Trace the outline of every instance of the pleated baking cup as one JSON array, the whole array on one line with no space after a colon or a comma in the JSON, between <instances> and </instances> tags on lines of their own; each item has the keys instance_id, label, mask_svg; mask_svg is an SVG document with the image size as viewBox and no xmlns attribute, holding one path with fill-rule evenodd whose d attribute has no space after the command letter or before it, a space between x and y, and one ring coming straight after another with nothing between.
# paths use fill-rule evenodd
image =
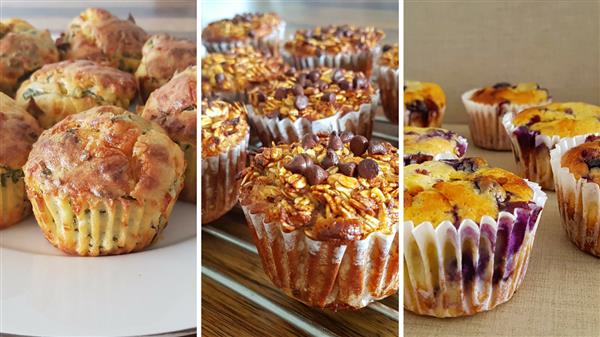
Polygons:
<instances>
[{"instance_id":1,"label":"pleated baking cup","mask_svg":"<svg viewBox=\"0 0 600 337\"><path fill-rule=\"evenodd\" d=\"M217 155L207 157L202 159L201 176L201 189L202 197L201 201L202 205L201 220L202 224L211 222L219 218L233 208L237 202L239 194L240 180L237 179L237 175L246 165L247 150L249 139L249 131L241 142L228 150Z\"/></svg>"},{"instance_id":2,"label":"pleated baking cup","mask_svg":"<svg viewBox=\"0 0 600 337\"><path fill-rule=\"evenodd\" d=\"M180 146L183 151L186 164L186 169L184 175L184 186L180 194L180 199L191 203L196 203L196 199L197 177L196 170L197 166L196 162L197 158L197 148L196 144L188 143L181 143Z\"/></svg>"},{"instance_id":3,"label":"pleated baking cup","mask_svg":"<svg viewBox=\"0 0 600 337\"><path fill-rule=\"evenodd\" d=\"M528 104L524 105L511 103L490 105L476 102L470 99L474 93L481 89L473 89L463 94L461 98L469 117L469 127L473 143L477 146L485 149L496 150L511 150L511 142L502 121L504 114L509 113L517 113L524 109L536 106L550 104L551 100L536 105Z\"/></svg>"},{"instance_id":4,"label":"pleated baking cup","mask_svg":"<svg viewBox=\"0 0 600 337\"><path fill-rule=\"evenodd\" d=\"M444 221L435 228L429 221L415 226L412 221L405 221L404 226L404 308L417 314L439 317L454 317L470 315L489 310L511 299L513 295L524 279L542 209L547 198L536 183L527 182L534 191L533 200L538 207L534 209L517 208L513 213L501 212L497 215L497 221L486 215L477 223L471 220L465 220L457 227L449 221Z\"/></svg>"},{"instance_id":5,"label":"pleated baking cup","mask_svg":"<svg viewBox=\"0 0 600 337\"><path fill-rule=\"evenodd\" d=\"M437 115L432 118L429 115L432 113L428 113L427 120L424 121L422 118L415 119L411 118L413 113L409 110L405 109L404 112L404 125L406 126L425 127L423 128L432 127L441 127L444 115L445 115L446 108L445 106L439 110Z\"/></svg>"},{"instance_id":6,"label":"pleated baking cup","mask_svg":"<svg viewBox=\"0 0 600 337\"><path fill-rule=\"evenodd\" d=\"M19 222L31 213L31 205L26 194L23 172L21 169L11 169L0 167L0 229L8 227Z\"/></svg>"},{"instance_id":7,"label":"pleated baking cup","mask_svg":"<svg viewBox=\"0 0 600 337\"><path fill-rule=\"evenodd\" d=\"M566 138L560 141L550 153L551 157L551 163L558 203L563 225L570 240L581 250L595 256L600 257L600 185L583 178L576 179L567 167L562 167L561 162L562 156L572 148L584 143L587 135L570 138Z\"/></svg>"},{"instance_id":8,"label":"pleated baking cup","mask_svg":"<svg viewBox=\"0 0 600 337\"><path fill-rule=\"evenodd\" d=\"M294 55L285 50L282 51L282 55L285 61L297 69L311 69L319 67L340 68L355 71L361 71L369 78L373 69L373 61L380 53L380 47L378 46L374 48L361 51L357 53L340 53L333 55L309 56L304 56Z\"/></svg>"},{"instance_id":9,"label":"pleated baking cup","mask_svg":"<svg viewBox=\"0 0 600 337\"><path fill-rule=\"evenodd\" d=\"M457 139L458 144L457 149L459 154L449 151L445 151L438 153L434 155L419 153L414 154L409 154L405 153L403 158L404 160L404 165L419 164L426 161L432 161L452 159L462 159L466 153L468 146L468 140L461 136L458 136Z\"/></svg>"},{"instance_id":10,"label":"pleated baking cup","mask_svg":"<svg viewBox=\"0 0 600 337\"><path fill-rule=\"evenodd\" d=\"M260 256L264 270L274 285L291 297L313 307L335 309L356 309L364 307L373 301L380 300L397 292L399 283L398 272L399 268L398 253L399 232L396 224L392 225L391 232L387 234L376 232L369 234L364 240L350 241L345 243L338 240L326 241L317 241L310 238L301 229L290 232L283 232L281 223L267 223L263 213L252 213L247 205L242 206Z\"/></svg>"},{"instance_id":11,"label":"pleated baking cup","mask_svg":"<svg viewBox=\"0 0 600 337\"><path fill-rule=\"evenodd\" d=\"M340 133L344 131L350 131L357 135L362 135L370 139L373 128L373 120L376 113L379 100L378 93L371 97L371 102L360 105L358 111L347 112L343 114L339 112L331 116L313 121L303 117L293 121L288 118L281 119L268 117L262 114L256 113L252 105L247 105L248 117L251 124L256 132L262 143L268 145L272 143L285 143L289 144L295 142L300 141L305 134L328 134L334 131Z\"/></svg>"},{"instance_id":12,"label":"pleated baking cup","mask_svg":"<svg viewBox=\"0 0 600 337\"><path fill-rule=\"evenodd\" d=\"M279 55L280 46L284 39L286 24L285 22L281 22L271 33L263 37L251 39L247 41L232 41L210 42L204 41L202 42L208 53L223 53L228 52L236 48L248 45L252 46L255 49L261 51L269 51L273 55Z\"/></svg>"},{"instance_id":13,"label":"pleated baking cup","mask_svg":"<svg viewBox=\"0 0 600 337\"><path fill-rule=\"evenodd\" d=\"M399 70L396 68L392 68L385 66L383 66L378 68L376 79L380 92L380 101L385 115L393 124L398 124L399 120Z\"/></svg>"}]
</instances>

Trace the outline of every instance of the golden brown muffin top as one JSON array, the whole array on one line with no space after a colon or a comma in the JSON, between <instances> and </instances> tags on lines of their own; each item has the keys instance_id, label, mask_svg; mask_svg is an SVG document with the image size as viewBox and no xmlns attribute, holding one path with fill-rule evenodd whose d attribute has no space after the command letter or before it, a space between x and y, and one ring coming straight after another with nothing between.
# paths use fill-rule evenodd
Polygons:
<instances>
[{"instance_id":1,"label":"golden brown muffin top","mask_svg":"<svg viewBox=\"0 0 600 337\"><path fill-rule=\"evenodd\" d=\"M81 206L99 201L107 201L129 203L144 203L151 207L167 207L169 199L176 198L181 186L180 180L183 175L185 165L182 151L157 124L146 120L140 116L114 106L101 106L68 117L43 133L33 147L24 169L28 189L40 193L67 196L71 199L76 212L82 211Z\"/></svg>"},{"instance_id":2,"label":"golden brown muffin top","mask_svg":"<svg viewBox=\"0 0 600 337\"><path fill-rule=\"evenodd\" d=\"M14 94L20 81L24 80L26 76L43 65L49 63L57 62L59 59L59 54L49 33L47 30L41 31L36 29L27 22L21 19L11 18L12 19L0 20L0 90L10 95Z\"/></svg>"},{"instance_id":3,"label":"golden brown muffin top","mask_svg":"<svg viewBox=\"0 0 600 337\"><path fill-rule=\"evenodd\" d=\"M360 105L371 102L374 90L371 86L367 77L362 73L342 69L324 68L306 69L295 72L291 69L282 75L275 81L270 81L256 87L249 93L249 99L257 114L280 119L288 118L293 121L303 117L311 120L316 120L328 117L339 113L343 114L354 111L359 111Z\"/></svg>"},{"instance_id":4,"label":"golden brown muffin top","mask_svg":"<svg viewBox=\"0 0 600 337\"><path fill-rule=\"evenodd\" d=\"M1 92L0 93L0 167L8 169L20 169L26 162L33 143L34 143L42 131L37 122L32 116L16 104L13 99Z\"/></svg>"},{"instance_id":5,"label":"golden brown muffin top","mask_svg":"<svg viewBox=\"0 0 600 337\"><path fill-rule=\"evenodd\" d=\"M427 82L409 81L405 81L404 88L404 104L407 111L426 113L431 110L435 110L440 111L446 106L446 98L442 89L438 84Z\"/></svg>"},{"instance_id":6,"label":"golden brown muffin top","mask_svg":"<svg viewBox=\"0 0 600 337\"><path fill-rule=\"evenodd\" d=\"M399 67L399 45L397 44L389 45L387 44L382 47L382 52L379 58L379 65L385 66L396 69Z\"/></svg>"},{"instance_id":7,"label":"golden brown muffin top","mask_svg":"<svg viewBox=\"0 0 600 337\"><path fill-rule=\"evenodd\" d=\"M234 49L225 53L211 53L202 58L202 64L201 68L202 78L202 92L203 96L209 96L216 93L223 92L229 92L233 93L246 91L256 85L274 80L288 68L280 57L268 57L248 46Z\"/></svg>"},{"instance_id":8,"label":"golden brown muffin top","mask_svg":"<svg viewBox=\"0 0 600 337\"><path fill-rule=\"evenodd\" d=\"M210 23L202 30L202 37L203 41L211 42L234 41L247 41L253 39L265 37L278 28L282 21L280 17L275 13L245 13L236 15L233 19L224 19Z\"/></svg>"},{"instance_id":9,"label":"golden brown muffin top","mask_svg":"<svg viewBox=\"0 0 600 337\"><path fill-rule=\"evenodd\" d=\"M464 219L469 219L478 224L482 217L487 215L497 220L500 211L512 213L515 208L535 209L536 205L533 199L533 191L525 180L510 172L499 168L489 168L486 161L480 158L465 158L457 160L429 161L404 167L404 219L417 225L428 220L435 228L444 221L449 221L458 227Z\"/></svg>"},{"instance_id":10,"label":"golden brown muffin top","mask_svg":"<svg viewBox=\"0 0 600 337\"><path fill-rule=\"evenodd\" d=\"M501 82L492 86L479 89L471 96L471 100L479 103L491 105L509 103L523 105L535 105L544 104L551 99L547 89L542 88L536 83L521 83L514 85L505 82Z\"/></svg>"},{"instance_id":11,"label":"golden brown muffin top","mask_svg":"<svg viewBox=\"0 0 600 337\"><path fill-rule=\"evenodd\" d=\"M278 145L264 148L253 158L251 166L243 171L240 200L241 204L248 207L251 213L264 213L267 222L281 223L285 232L301 229L311 238L319 241L337 240L349 241L362 239L373 232L390 233L399 220L399 159L397 149L388 143L371 140L345 132L340 135L321 136L307 135L299 143Z\"/></svg>"},{"instance_id":12,"label":"golden brown muffin top","mask_svg":"<svg viewBox=\"0 0 600 337\"><path fill-rule=\"evenodd\" d=\"M85 59L109 65L133 73L137 68L142 57L142 48L148 36L142 28L137 26L131 14L127 20L122 20L103 9L93 8L88 8L70 22L67 33L63 33L57 41L57 46L64 54L64 59Z\"/></svg>"},{"instance_id":13,"label":"golden brown muffin top","mask_svg":"<svg viewBox=\"0 0 600 337\"><path fill-rule=\"evenodd\" d=\"M222 153L236 146L249 134L249 126L247 122L247 113L245 107L238 103L230 103L219 100L211 100L203 99L201 110L202 144L202 159Z\"/></svg>"},{"instance_id":14,"label":"golden brown muffin top","mask_svg":"<svg viewBox=\"0 0 600 337\"><path fill-rule=\"evenodd\" d=\"M574 175L576 179L585 179L590 182L600 185L600 136L588 136L585 142L567 151L561 158L561 167L566 167Z\"/></svg>"},{"instance_id":15,"label":"golden brown muffin top","mask_svg":"<svg viewBox=\"0 0 600 337\"><path fill-rule=\"evenodd\" d=\"M146 42L142 50L143 56L139 67L136 72L136 77L148 77L156 79L158 86L164 84L172 77L175 72L184 70L189 66L196 65L196 44L191 41L183 39L179 39L166 34L158 34L150 37Z\"/></svg>"},{"instance_id":16,"label":"golden brown muffin top","mask_svg":"<svg viewBox=\"0 0 600 337\"><path fill-rule=\"evenodd\" d=\"M519 128L523 128L534 133L548 136L571 137L591 133L599 132L600 128L600 106L583 103L568 102L570 103L554 103L540 107L531 108L523 110L515 115L512 122L515 127Z\"/></svg>"},{"instance_id":17,"label":"golden brown muffin top","mask_svg":"<svg viewBox=\"0 0 600 337\"><path fill-rule=\"evenodd\" d=\"M377 45L385 36L384 31L371 27L358 27L351 25L343 25L339 26L334 26L316 27L312 29L298 29L292 39L286 42L284 46L287 51L293 55L308 56L335 55L341 53L357 53L361 51L374 49Z\"/></svg>"},{"instance_id":18,"label":"golden brown muffin top","mask_svg":"<svg viewBox=\"0 0 600 337\"><path fill-rule=\"evenodd\" d=\"M425 128L408 126L404 126L404 159L405 165L413 163L419 163L424 161L433 160L436 156L443 155L451 156L457 159L464 157L467 147L467 140L451 131L440 128Z\"/></svg>"}]
</instances>

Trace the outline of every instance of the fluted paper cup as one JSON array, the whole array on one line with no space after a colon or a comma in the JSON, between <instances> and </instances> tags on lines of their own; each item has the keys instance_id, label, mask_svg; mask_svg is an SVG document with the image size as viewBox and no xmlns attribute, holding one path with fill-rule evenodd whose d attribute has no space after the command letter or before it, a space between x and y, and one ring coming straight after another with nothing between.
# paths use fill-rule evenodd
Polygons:
<instances>
[{"instance_id":1,"label":"fluted paper cup","mask_svg":"<svg viewBox=\"0 0 600 337\"><path fill-rule=\"evenodd\" d=\"M26 192L22 169L11 169L0 167L0 229L8 227L19 222L31 213L31 205L27 197Z\"/></svg>"},{"instance_id":2,"label":"fluted paper cup","mask_svg":"<svg viewBox=\"0 0 600 337\"><path fill-rule=\"evenodd\" d=\"M385 66L383 66L378 68L376 76L376 80L378 84L380 92L380 100L385 115L393 124L398 124L399 120L399 96L399 70L396 68L392 68Z\"/></svg>"},{"instance_id":3,"label":"fluted paper cup","mask_svg":"<svg viewBox=\"0 0 600 337\"><path fill-rule=\"evenodd\" d=\"M282 21L278 27L269 34L261 38L252 39L248 42L244 41L229 41L213 42L203 41L204 46L209 53L224 53L232 50L236 48L245 46L249 44L255 49L260 51L264 51L268 50L272 55L278 55L279 51L280 45L284 38L286 23Z\"/></svg>"},{"instance_id":4,"label":"fluted paper cup","mask_svg":"<svg viewBox=\"0 0 600 337\"><path fill-rule=\"evenodd\" d=\"M339 68L355 71L361 71L368 77L370 77L373 67L373 61L380 53L380 48L378 45L377 47L356 53L340 53L333 55L309 56L301 56L293 55L284 49L282 55L285 61L297 69L311 69L320 67Z\"/></svg>"}]
</instances>

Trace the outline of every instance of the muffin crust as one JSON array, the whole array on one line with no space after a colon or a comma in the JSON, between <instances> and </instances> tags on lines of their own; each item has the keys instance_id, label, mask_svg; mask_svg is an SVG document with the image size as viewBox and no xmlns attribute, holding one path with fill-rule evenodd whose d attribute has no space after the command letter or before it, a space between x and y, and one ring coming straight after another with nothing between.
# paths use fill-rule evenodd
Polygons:
<instances>
[{"instance_id":1,"label":"muffin crust","mask_svg":"<svg viewBox=\"0 0 600 337\"><path fill-rule=\"evenodd\" d=\"M347 53L351 54L366 50L374 49L377 45L385 36L384 32L373 27L358 27L351 25L343 25L339 26L334 26L316 27L312 29L301 29L296 31L292 39L285 43L284 47L290 54L298 56L310 56L333 55L341 53Z\"/></svg>"},{"instance_id":2,"label":"muffin crust","mask_svg":"<svg viewBox=\"0 0 600 337\"><path fill-rule=\"evenodd\" d=\"M574 102L568 103L554 103L541 107L532 108L524 110L516 114L512 122L519 130L549 136L571 137L600 131L600 107L590 104Z\"/></svg>"},{"instance_id":3,"label":"muffin crust","mask_svg":"<svg viewBox=\"0 0 600 337\"><path fill-rule=\"evenodd\" d=\"M536 83L522 83L515 85L505 82L501 82L489 87L485 87L475 92L471 98L475 102L492 105L509 103L523 105L530 105L543 104L551 99L547 89L542 88Z\"/></svg>"},{"instance_id":4,"label":"muffin crust","mask_svg":"<svg viewBox=\"0 0 600 337\"><path fill-rule=\"evenodd\" d=\"M379 65L388 67L396 69L399 67L399 44L394 44L392 45L384 45L382 48L382 52L379 58Z\"/></svg>"},{"instance_id":5,"label":"muffin crust","mask_svg":"<svg viewBox=\"0 0 600 337\"><path fill-rule=\"evenodd\" d=\"M222 153L236 146L245 138L249 132L249 127L246 118L247 114L244 106L238 103L233 104L218 100L209 101L205 98L202 102L201 114L202 138L202 159Z\"/></svg>"},{"instance_id":6,"label":"muffin crust","mask_svg":"<svg viewBox=\"0 0 600 337\"><path fill-rule=\"evenodd\" d=\"M209 42L234 41L248 41L252 39L261 38L266 36L273 32L282 22L280 17L275 13L246 13L237 15L231 19L224 19L210 23L202 30L202 40Z\"/></svg>"},{"instance_id":7,"label":"muffin crust","mask_svg":"<svg viewBox=\"0 0 600 337\"><path fill-rule=\"evenodd\" d=\"M453 155L458 160L463 157L467 148L467 142L464 138L449 130L438 128L423 128L406 126L404 129L404 161L405 165L432 160L440 155Z\"/></svg>"},{"instance_id":8,"label":"muffin crust","mask_svg":"<svg viewBox=\"0 0 600 337\"><path fill-rule=\"evenodd\" d=\"M20 169L25 163L33 144L39 136L42 131L36 120L23 109L16 104L14 100L5 94L0 92L0 167L11 170Z\"/></svg>"},{"instance_id":9,"label":"muffin crust","mask_svg":"<svg viewBox=\"0 0 600 337\"><path fill-rule=\"evenodd\" d=\"M561 167L566 167L574 175L576 179L585 179L590 182L600 185L600 136L589 136L584 143L571 149L565 153L561 159Z\"/></svg>"},{"instance_id":10,"label":"muffin crust","mask_svg":"<svg viewBox=\"0 0 600 337\"><path fill-rule=\"evenodd\" d=\"M406 81L404 85L404 100L405 110L409 112L408 121L405 120L405 125L410 125L424 127L439 127L441 124L440 116L446 105L446 100L445 95L440 86L434 83L413 81Z\"/></svg>"}]
</instances>

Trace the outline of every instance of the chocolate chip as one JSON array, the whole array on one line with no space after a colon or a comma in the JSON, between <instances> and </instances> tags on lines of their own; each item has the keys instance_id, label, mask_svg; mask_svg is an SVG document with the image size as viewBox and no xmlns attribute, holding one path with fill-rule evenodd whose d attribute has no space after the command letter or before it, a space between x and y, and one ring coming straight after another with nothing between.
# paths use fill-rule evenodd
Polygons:
<instances>
[{"instance_id":1,"label":"chocolate chip","mask_svg":"<svg viewBox=\"0 0 600 337\"><path fill-rule=\"evenodd\" d=\"M326 154L322 161L321 160L321 165L324 169L328 169L330 167L337 165L339 160L337 155L334 150L330 149L328 149Z\"/></svg>"},{"instance_id":2,"label":"chocolate chip","mask_svg":"<svg viewBox=\"0 0 600 337\"><path fill-rule=\"evenodd\" d=\"M392 46L388 44L386 44L382 47L382 51L385 52L393 48L392 47Z\"/></svg>"},{"instance_id":3,"label":"chocolate chip","mask_svg":"<svg viewBox=\"0 0 600 337\"><path fill-rule=\"evenodd\" d=\"M565 108L564 112L567 114L572 115L573 115L574 112L573 111L571 108Z\"/></svg>"},{"instance_id":4,"label":"chocolate chip","mask_svg":"<svg viewBox=\"0 0 600 337\"><path fill-rule=\"evenodd\" d=\"M307 168L308 168L313 165L312 159L308 156L305 156L301 154L298 154L293 157L293 159L283 166L285 167L285 168L293 173L304 174Z\"/></svg>"},{"instance_id":5,"label":"chocolate chip","mask_svg":"<svg viewBox=\"0 0 600 337\"><path fill-rule=\"evenodd\" d=\"M304 87L306 86L307 79L307 75L306 73L302 73L298 76L297 83Z\"/></svg>"},{"instance_id":6,"label":"chocolate chip","mask_svg":"<svg viewBox=\"0 0 600 337\"><path fill-rule=\"evenodd\" d=\"M366 179L371 179L377 176L379 172L379 167L376 161L372 159L368 158L367 158L365 159L364 159L359 163L357 167L358 175Z\"/></svg>"},{"instance_id":7,"label":"chocolate chip","mask_svg":"<svg viewBox=\"0 0 600 337\"><path fill-rule=\"evenodd\" d=\"M339 150L343 148L343 143L340 137L334 132L333 131L330 135L327 147L329 149L335 150L335 151Z\"/></svg>"},{"instance_id":8,"label":"chocolate chip","mask_svg":"<svg viewBox=\"0 0 600 337\"><path fill-rule=\"evenodd\" d=\"M324 93L322 97L321 96L321 100L325 102L332 103L336 101L336 96L335 94L330 92L331 93Z\"/></svg>"},{"instance_id":9,"label":"chocolate chip","mask_svg":"<svg viewBox=\"0 0 600 337\"><path fill-rule=\"evenodd\" d=\"M225 79L225 75L223 73L219 73L215 75L215 80L217 84L219 84L223 83Z\"/></svg>"},{"instance_id":10,"label":"chocolate chip","mask_svg":"<svg viewBox=\"0 0 600 337\"><path fill-rule=\"evenodd\" d=\"M368 151L369 155L384 154L388 153L386 148L382 142L378 141L371 140L369 143L368 147Z\"/></svg>"},{"instance_id":11,"label":"chocolate chip","mask_svg":"<svg viewBox=\"0 0 600 337\"><path fill-rule=\"evenodd\" d=\"M310 79L313 83L319 80L321 75L319 71L317 70L313 70L309 73L309 77Z\"/></svg>"},{"instance_id":12,"label":"chocolate chip","mask_svg":"<svg viewBox=\"0 0 600 337\"><path fill-rule=\"evenodd\" d=\"M343 72L339 69L335 69L333 73L331 78L333 83L337 83L343 80L344 78Z\"/></svg>"},{"instance_id":13,"label":"chocolate chip","mask_svg":"<svg viewBox=\"0 0 600 337\"><path fill-rule=\"evenodd\" d=\"M303 136L301 143L303 148L307 149L311 149L318 144L319 139L316 135L312 134L307 134Z\"/></svg>"},{"instance_id":14,"label":"chocolate chip","mask_svg":"<svg viewBox=\"0 0 600 337\"><path fill-rule=\"evenodd\" d=\"M265 102L266 100L266 95L264 93L260 92L257 94L257 98L258 102Z\"/></svg>"},{"instance_id":15,"label":"chocolate chip","mask_svg":"<svg viewBox=\"0 0 600 337\"><path fill-rule=\"evenodd\" d=\"M339 172L347 176L353 177L354 176L357 165L356 164L352 162L347 162L349 163L339 163L338 166Z\"/></svg>"},{"instance_id":16,"label":"chocolate chip","mask_svg":"<svg viewBox=\"0 0 600 337\"><path fill-rule=\"evenodd\" d=\"M354 134L350 131L343 131L340 135L340 137L343 143L349 143L354 136Z\"/></svg>"},{"instance_id":17,"label":"chocolate chip","mask_svg":"<svg viewBox=\"0 0 600 337\"><path fill-rule=\"evenodd\" d=\"M327 171L321 167L317 165L314 165L308 168L307 168L304 175L310 185L316 185L320 184L325 181L328 177L329 175Z\"/></svg>"},{"instance_id":18,"label":"chocolate chip","mask_svg":"<svg viewBox=\"0 0 600 337\"><path fill-rule=\"evenodd\" d=\"M357 135L352 138L350 142L350 149L356 156L360 156L365 153L368 147L369 142L366 137L359 135Z\"/></svg>"},{"instance_id":19,"label":"chocolate chip","mask_svg":"<svg viewBox=\"0 0 600 337\"><path fill-rule=\"evenodd\" d=\"M303 96L297 96L295 99L294 103L295 107L299 110L304 110L308 105L308 103L309 101L307 97L302 95Z\"/></svg>"},{"instance_id":20,"label":"chocolate chip","mask_svg":"<svg viewBox=\"0 0 600 337\"><path fill-rule=\"evenodd\" d=\"M304 94L304 88L299 84L295 84L292 90L292 92L297 96L303 96Z\"/></svg>"},{"instance_id":21,"label":"chocolate chip","mask_svg":"<svg viewBox=\"0 0 600 337\"><path fill-rule=\"evenodd\" d=\"M279 87L281 88L277 88L275 93L274 98L278 100L283 100L287 95L287 89L285 88Z\"/></svg>"},{"instance_id":22,"label":"chocolate chip","mask_svg":"<svg viewBox=\"0 0 600 337\"><path fill-rule=\"evenodd\" d=\"M346 91L351 89L351 84L350 82L346 80L342 80L342 81L338 83L340 89L345 90L347 90Z\"/></svg>"},{"instance_id":23,"label":"chocolate chip","mask_svg":"<svg viewBox=\"0 0 600 337\"><path fill-rule=\"evenodd\" d=\"M249 31L247 34L248 37L253 38L255 37L255 33L253 31Z\"/></svg>"},{"instance_id":24,"label":"chocolate chip","mask_svg":"<svg viewBox=\"0 0 600 337\"><path fill-rule=\"evenodd\" d=\"M361 76L355 76L353 79L353 86L355 89L359 89L364 88L367 86L367 82L365 78Z\"/></svg>"},{"instance_id":25,"label":"chocolate chip","mask_svg":"<svg viewBox=\"0 0 600 337\"><path fill-rule=\"evenodd\" d=\"M506 82L500 82L495 84L494 84L493 88L495 89L499 89L513 86L510 83Z\"/></svg>"},{"instance_id":26,"label":"chocolate chip","mask_svg":"<svg viewBox=\"0 0 600 337\"><path fill-rule=\"evenodd\" d=\"M284 74L287 76L292 76L294 75L296 71L295 67L291 67L287 69Z\"/></svg>"},{"instance_id":27,"label":"chocolate chip","mask_svg":"<svg viewBox=\"0 0 600 337\"><path fill-rule=\"evenodd\" d=\"M279 108L277 108L271 111L271 112L267 114L267 117L271 118L275 118L279 117L280 113L280 112Z\"/></svg>"},{"instance_id":28,"label":"chocolate chip","mask_svg":"<svg viewBox=\"0 0 600 337\"><path fill-rule=\"evenodd\" d=\"M314 83L314 87L318 88L321 91L323 91L329 87L329 84L322 80L318 80Z\"/></svg>"}]
</instances>

